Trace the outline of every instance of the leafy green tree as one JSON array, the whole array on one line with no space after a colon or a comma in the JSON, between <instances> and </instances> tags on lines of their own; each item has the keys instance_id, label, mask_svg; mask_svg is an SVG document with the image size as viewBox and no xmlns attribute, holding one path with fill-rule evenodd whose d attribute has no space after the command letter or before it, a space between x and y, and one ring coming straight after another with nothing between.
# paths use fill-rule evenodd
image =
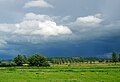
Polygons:
<instances>
[{"instance_id":1,"label":"leafy green tree","mask_svg":"<svg viewBox=\"0 0 120 82\"><path fill-rule=\"evenodd\" d=\"M120 55L119 53L118 61L120 62Z\"/></svg>"},{"instance_id":2,"label":"leafy green tree","mask_svg":"<svg viewBox=\"0 0 120 82\"><path fill-rule=\"evenodd\" d=\"M27 59L26 55L23 55L24 63L27 64L28 63L28 59Z\"/></svg>"},{"instance_id":3,"label":"leafy green tree","mask_svg":"<svg viewBox=\"0 0 120 82\"><path fill-rule=\"evenodd\" d=\"M17 65L17 66L21 66L25 63L25 59L23 55L18 54L13 60Z\"/></svg>"},{"instance_id":4,"label":"leafy green tree","mask_svg":"<svg viewBox=\"0 0 120 82\"><path fill-rule=\"evenodd\" d=\"M30 56L28 59L28 61L30 66L49 66L49 63L48 63L46 58L38 54L37 54Z\"/></svg>"},{"instance_id":5,"label":"leafy green tree","mask_svg":"<svg viewBox=\"0 0 120 82\"><path fill-rule=\"evenodd\" d=\"M116 63L118 59L117 53L115 52L113 52L112 55L112 62L115 62Z\"/></svg>"}]
</instances>

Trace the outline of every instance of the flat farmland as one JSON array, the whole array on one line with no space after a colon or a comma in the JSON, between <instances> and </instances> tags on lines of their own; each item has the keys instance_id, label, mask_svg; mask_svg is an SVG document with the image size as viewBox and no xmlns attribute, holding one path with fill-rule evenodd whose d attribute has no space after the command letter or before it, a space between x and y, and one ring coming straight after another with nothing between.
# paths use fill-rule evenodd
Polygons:
<instances>
[{"instance_id":1,"label":"flat farmland","mask_svg":"<svg viewBox=\"0 0 120 82\"><path fill-rule=\"evenodd\" d=\"M71 65L67 66L69 65L53 65L49 67L1 67L0 70L0 82L120 82L120 65L119 63L115 65L115 64L110 63L108 64L89 64Z\"/></svg>"}]
</instances>

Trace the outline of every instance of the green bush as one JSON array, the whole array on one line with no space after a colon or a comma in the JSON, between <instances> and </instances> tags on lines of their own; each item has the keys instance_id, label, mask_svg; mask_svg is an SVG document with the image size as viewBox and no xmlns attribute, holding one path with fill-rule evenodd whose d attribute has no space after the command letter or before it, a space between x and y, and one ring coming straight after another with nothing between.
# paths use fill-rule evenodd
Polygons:
<instances>
[{"instance_id":1,"label":"green bush","mask_svg":"<svg viewBox=\"0 0 120 82\"><path fill-rule=\"evenodd\" d=\"M0 65L0 67L10 67L15 66L17 65L13 62L1 62Z\"/></svg>"}]
</instances>

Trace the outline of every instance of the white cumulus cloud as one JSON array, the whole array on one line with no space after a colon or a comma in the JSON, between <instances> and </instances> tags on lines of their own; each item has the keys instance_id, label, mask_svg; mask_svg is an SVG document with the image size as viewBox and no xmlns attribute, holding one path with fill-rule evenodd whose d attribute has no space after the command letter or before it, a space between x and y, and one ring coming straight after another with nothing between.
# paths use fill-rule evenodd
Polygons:
<instances>
[{"instance_id":1,"label":"white cumulus cloud","mask_svg":"<svg viewBox=\"0 0 120 82\"><path fill-rule=\"evenodd\" d=\"M37 15L33 13L27 13L23 19L24 20L35 20L42 21L51 20L52 22L52 18L50 16L46 15L41 15L39 14Z\"/></svg>"},{"instance_id":2,"label":"white cumulus cloud","mask_svg":"<svg viewBox=\"0 0 120 82\"><path fill-rule=\"evenodd\" d=\"M26 14L23 21L22 22L15 25L16 26L16 30L13 32L17 34L31 35L35 35L48 36L56 36L60 35L71 34L72 32L67 26L59 25L55 24L57 23L53 21L49 16L45 15L37 15L33 13L30 13Z\"/></svg>"},{"instance_id":3,"label":"white cumulus cloud","mask_svg":"<svg viewBox=\"0 0 120 82\"><path fill-rule=\"evenodd\" d=\"M79 26L95 26L99 25L102 21L101 17L100 19L101 15L102 14L97 14L94 16L90 16L82 17L78 17L74 23Z\"/></svg>"},{"instance_id":4,"label":"white cumulus cloud","mask_svg":"<svg viewBox=\"0 0 120 82\"><path fill-rule=\"evenodd\" d=\"M6 42L30 42L37 43L38 41L38 44L41 40L42 38L42 40L45 39L52 37L61 37L63 36L65 40L65 36L67 36L71 34L72 34L72 32L69 28L69 27L63 25L59 25L52 19L53 18L46 15L42 15L38 14L39 15L32 13L27 13L21 22L14 24L0 24L0 46L2 46L2 44L6 44Z\"/></svg>"},{"instance_id":5,"label":"white cumulus cloud","mask_svg":"<svg viewBox=\"0 0 120 82\"><path fill-rule=\"evenodd\" d=\"M44 0L34 0L30 1L24 4L26 5L23 7L28 8L34 7L43 8L53 8L53 6Z\"/></svg>"}]
</instances>

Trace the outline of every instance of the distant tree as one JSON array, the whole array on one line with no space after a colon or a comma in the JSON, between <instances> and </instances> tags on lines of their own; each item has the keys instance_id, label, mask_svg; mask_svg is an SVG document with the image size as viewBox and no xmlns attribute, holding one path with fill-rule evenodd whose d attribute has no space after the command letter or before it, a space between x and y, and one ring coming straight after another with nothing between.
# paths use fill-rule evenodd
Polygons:
<instances>
[{"instance_id":1,"label":"distant tree","mask_svg":"<svg viewBox=\"0 0 120 82\"><path fill-rule=\"evenodd\" d=\"M49 63L48 63L46 58L38 54L34 54L36 55L33 55L29 57L28 56L28 61L30 66L49 66Z\"/></svg>"},{"instance_id":2,"label":"distant tree","mask_svg":"<svg viewBox=\"0 0 120 82\"><path fill-rule=\"evenodd\" d=\"M105 62L104 61L104 59L98 59L99 63Z\"/></svg>"},{"instance_id":3,"label":"distant tree","mask_svg":"<svg viewBox=\"0 0 120 82\"><path fill-rule=\"evenodd\" d=\"M26 55L23 55L24 63L27 64L28 63L28 59L27 59Z\"/></svg>"},{"instance_id":4,"label":"distant tree","mask_svg":"<svg viewBox=\"0 0 120 82\"><path fill-rule=\"evenodd\" d=\"M17 66L21 66L25 63L25 59L24 56L19 54L19 55L16 56L13 60L16 64Z\"/></svg>"},{"instance_id":5,"label":"distant tree","mask_svg":"<svg viewBox=\"0 0 120 82\"><path fill-rule=\"evenodd\" d=\"M119 53L118 61L120 62L120 55Z\"/></svg>"},{"instance_id":6,"label":"distant tree","mask_svg":"<svg viewBox=\"0 0 120 82\"><path fill-rule=\"evenodd\" d=\"M117 53L115 52L113 52L112 55L112 62L116 63L118 59Z\"/></svg>"}]
</instances>

